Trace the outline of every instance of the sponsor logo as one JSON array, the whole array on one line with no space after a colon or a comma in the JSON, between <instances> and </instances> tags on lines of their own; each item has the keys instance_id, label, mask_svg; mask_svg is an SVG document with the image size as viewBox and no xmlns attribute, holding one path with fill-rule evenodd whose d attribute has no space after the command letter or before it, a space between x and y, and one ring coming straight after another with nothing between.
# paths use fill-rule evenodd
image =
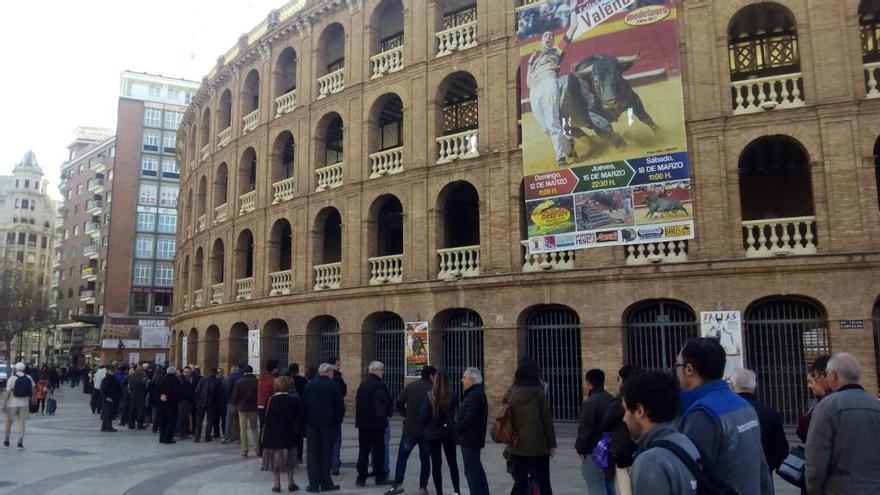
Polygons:
<instances>
[{"instance_id":1,"label":"sponsor logo","mask_svg":"<svg viewBox=\"0 0 880 495\"><path fill-rule=\"evenodd\" d=\"M664 236L668 238L677 237L681 237L690 236L692 231L690 224L681 224L677 225L670 225L664 227Z\"/></svg>"},{"instance_id":2,"label":"sponsor logo","mask_svg":"<svg viewBox=\"0 0 880 495\"><path fill-rule=\"evenodd\" d=\"M575 240L574 235L570 234L565 234L561 235L556 235L556 244L557 248L570 248L575 246Z\"/></svg>"},{"instance_id":3,"label":"sponsor logo","mask_svg":"<svg viewBox=\"0 0 880 495\"><path fill-rule=\"evenodd\" d=\"M660 21L666 18L670 14L670 9L661 5L655 6L647 6L639 8L627 14L624 20L625 23L630 26L640 26L652 24Z\"/></svg>"},{"instance_id":4,"label":"sponsor logo","mask_svg":"<svg viewBox=\"0 0 880 495\"><path fill-rule=\"evenodd\" d=\"M642 227L638 229L638 237L642 239L652 239L659 238L663 236L664 232L663 228L658 226L651 226L649 227Z\"/></svg>"},{"instance_id":5,"label":"sponsor logo","mask_svg":"<svg viewBox=\"0 0 880 495\"><path fill-rule=\"evenodd\" d=\"M598 243L617 242L619 239L619 234L617 230L611 231L605 231L596 233L596 242Z\"/></svg>"},{"instance_id":6,"label":"sponsor logo","mask_svg":"<svg viewBox=\"0 0 880 495\"><path fill-rule=\"evenodd\" d=\"M592 232L583 233L577 234L575 241L577 245L581 246L586 245L591 245L596 243L596 234Z\"/></svg>"}]
</instances>

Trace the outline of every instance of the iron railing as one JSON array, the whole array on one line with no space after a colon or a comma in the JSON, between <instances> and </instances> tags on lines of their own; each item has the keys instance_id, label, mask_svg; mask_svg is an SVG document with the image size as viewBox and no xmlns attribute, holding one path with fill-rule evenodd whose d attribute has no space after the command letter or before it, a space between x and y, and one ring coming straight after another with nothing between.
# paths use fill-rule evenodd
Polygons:
<instances>
[{"instance_id":1,"label":"iron railing","mask_svg":"<svg viewBox=\"0 0 880 495\"><path fill-rule=\"evenodd\" d=\"M576 421L582 401L581 356L580 328L577 314L569 308L557 307L549 307L536 310L529 315L526 325L527 353L536 361L543 371L543 380L548 384L548 393L554 419L560 421Z\"/></svg>"}]
</instances>

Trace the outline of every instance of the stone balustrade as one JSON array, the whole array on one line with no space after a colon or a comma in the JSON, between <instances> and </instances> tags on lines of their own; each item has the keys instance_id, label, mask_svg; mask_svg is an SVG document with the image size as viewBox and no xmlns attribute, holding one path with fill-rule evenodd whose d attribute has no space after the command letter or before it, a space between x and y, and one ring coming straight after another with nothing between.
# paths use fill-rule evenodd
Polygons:
<instances>
[{"instance_id":1,"label":"stone balustrade","mask_svg":"<svg viewBox=\"0 0 880 495\"><path fill-rule=\"evenodd\" d=\"M629 245L625 246L625 259L626 265L635 266L656 263L682 262L687 261L688 255L688 240L679 240L677 241L662 241L649 243Z\"/></svg>"},{"instance_id":2,"label":"stone balustrade","mask_svg":"<svg viewBox=\"0 0 880 495\"><path fill-rule=\"evenodd\" d=\"M206 228L207 224L206 220L207 220L206 214L203 214L198 217L197 222L197 228L199 232L204 231Z\"/></svg>"},{"instance_id":3,"label":"stone balustrade","mask_svg":"<svg viewBox=\"0 0 880 495\"><path fill-rule=\"evenodd\" d=\"M244 214L255 210L256 191L254 190L243 194L239 197L240 201L240 206L239 215Z\"/></svg>"},{"instance_id":4,"label":"stone balustrade","mask_svg":"<svg viewBox=\"0 0 880 495\"><path fill-rule=\"evenodd\" d=\"M183 298L182 305L182 310L186 310L189 309L189 299L188 294L184 294L182 300Z\"/></svg>"},{"instance_id":5,"label":"stone balustrade","mask_svg":"<svg viewBox=\"0 0 880 495\"><path fill-rule=\"evenodd\" d=\"M438 145L438 164L445 163L461 159L473 158L479 156L478 147L478 137L479 133L478 129L474 129L435 138Z\"/></svg>"},{"instance_id":6,"label":"stone balustrade","mask_svg":"<svg viewBox=\"0 0 880 495\"><path fill-rule=\"evenodd\" d=\"M763 257L793 255L808 255L817 253L816 238L816 216L805 216L749 221L743 221L743 237L747 257Z\"/></svg>"},{"instance_id":7,"label":"stone balustrade","mask_svg":"<svg viewBox=\"0 0 880 495\"><path fill-rule=\"evenodd\" d=\"M372 78L376 78L403 69L403 44L370 57L372 65Z\"/></svg>"},{"instance_id":8,"label":"stone balustrade","mask_svg":"<svg viewBox=\"0 0 880 495\"><path fill-rule=\"evenodd\" d=\"M211 286L211 297L210 304L214 305L218 305L223 303L224 283L220 282Z\"/></svg>"},{"instance_id":9,"label":"stone balustrade","mask_svg":"<svg viewBox=\"0 0 880 495\"><path fill-rule=\"evenodd\" d=\"M437 57L448 55L454 52L477 46L477 22L475 20L436 33L436 37L438 41L438 48Z\"/></svg>"},{"instance_id":10,"label":"stone balustrade","mask_svg":"<svg viewBox=\"0 0 880 495\"><path fill-rule=\"evenodd\" d=\"M341 186L343 183L343 165L341 161L318 169L316 169L317 183L316 192L323 191Z\"/></svg>"},{"instance_id":11,"label":"stone balustrade","mask_svg":"<svg viewBox=\"0 0 880 495\"><path fill-rule=\"evenodd\" d=\"M864 67L866 90L866 98L880 98L880 85L878 85L878 81L880 81L880 62L864 63Z\"/></svg>"},{"instance_id":12,"label":"stone balustrade","mask_svg":"<svg viewBox=\"0 0 880 495\"><path fill-rule=\"evenodd\" d=\"M227 146L231 142L232 136L232 127L230 126L218 133L218 149Z\"/></svg>"},{"instance_id":13,"label":"stone balustrade","mask_svg":"<svg viewBox=\"0 0 880 495\"><path fill-rule=\"evenodd\" d=\"M403 254L392 255L376 257L372 257L368 259L370 266L370 274L369 285L380 285L392 283L401 283L403 280Z\"/></svg>"},{"instance_id":14,"label":"stone balustrade","mask_svg":"<svg viewBox=\"0 0 880 495\"><path fill-rule=\"evenodd\" d=\"M439 260L439 269L438 278L442 280L448 280L463 277L469 277L478 276L480 272L480 245L467 246L441 249L436 250Z\"/></svg>"},{"instance_id":15,"label":"stone balustrade","mask_svg":"<svg viewBox=\"0 0 880 495\"><path fill-rule=\"evenodd\" d=\"M523 250L523 259L522 272L536 272L556 270L570 270L574 268L575 250L568 250L545 253L530 253L528 247L528 241L524 239L521 243Z\"/></svg>"},{"instance_id":16,"label":"stone balustrade","mask_svg":"<svg viewBox=\"0 0 880 495\"><path fill-rule=\"evenodd\" d=\"M272 184L273 192L273 204L275 204L292 199L294 196L294 178L290 177L274 183Z\"/></svg>"},{"instance_id":17,"label":"stone balustrade","mask_svg":"<svg viewBox=\"0 0 880 495\"><path fill-rule=\"evenodd\" d=\"M369 178L377 178L398 173L403 172L403 146L399 146L394 148L370 154L369 159L371 166L371 173Z\"/></svg>"},{"instance_id":18,"label":"stone balustrade","mask_svg":"<svg viewBox=\"0 0 880 495\"><path fill-rule=\"evenodd\" d=\"M756 78L733 82L732 89L734 104L733 113L737 115L759 112L766 110L801 107L805 104L802 93L803 82L801 72L782 75Z\"/></svg>"},{"instance_id":19,"label":"stone balustrade","mask_svg":"<svg viewBox=\"0 0 880 495\"><path fill-rule=\"evenodd\" d=\"M204 307L203 306L203 289L196 289L194 292L194 299L193 308L195 309Z\"/></svg>"},{"instance_id":20,"label":"stone balustrade","mask_svg":"<svg viewBox=\"0 0 880 495\"><path fill-rule=\"evenodd\" d=\"M279 295L286 295L291 293L292 281L292 270L288 269L270 273L270 296Z\"/></svg>"},{"instance_id":21,"label":"stone balustrade","mask_svg":"<svg viewBox=\"0 0 880 495\"><path fill-rule=\"evenodd\" d=\"M296 108L297 100L297 91L294 89L274 99L276 106L276 117L292 112Z\"/></svg>"},{"instance_id":22,"label":"stone balustrade","mask_svg":"<svg viewBox=\"0 0 880 495\"><path fill-rule=\"evenodd\" d=\"M259 123L259 108L258 108L243 117L243 121L242 134L245 134L250 131L256 128Z\"/></svg>"},{"instance_id":23,"label":"stone balustrade","mask_svg":"<svg viewBox=\"0 0 880 495\"><path fill-rule=\"evenodd\" d=\"M207 160L210 154L210 144L207 144L200 148L200 161L204 162L205 161Z\"/></svg>"},{"instance_id":24,"label":"stone balustrade","mask_svg":"<svg viewBox=\"0 0 880 495\"><path fill-rule=\"evenodd\" d=\"M252 299L253 293L253 277L246 277L248 278L238 279L235 281L236 291L236 301L247 300Z\"/></svg>"},{"instance_id":25,"label":"stone balustrade","mask_svg":"<svg viewBox=\"0 0 880 495\"><path fill-rule=\"evenodd\" d=\"M339 289L341 286L341 262L334 262L336 263L331 263L314 266L315 276L315 283L314 290L319 291L317 290Z\"/></svg>"},{"instance_id":26,"label":"stone balustrade","mask_svg":"<svg viewBox=\"0 0 880 495\"><path fill-rule=\"evenodd\" d=\"M341 92L344 88L344 68L332 72L320 77L317 79L318 85L318 99L320 99L336 93Z\"/></svg>"},{"instance_id":27,"label":"stone balustrade","mask_svg":"<svg viewBox=\"0 0 880 495\"><path fill-rule=\"evenodd\" d=\"M224 203L214 208L214 215L213 222L215 225L220 223L226 220L228 216L228 210L227 203Z\"/></svg>"}]
</instances>

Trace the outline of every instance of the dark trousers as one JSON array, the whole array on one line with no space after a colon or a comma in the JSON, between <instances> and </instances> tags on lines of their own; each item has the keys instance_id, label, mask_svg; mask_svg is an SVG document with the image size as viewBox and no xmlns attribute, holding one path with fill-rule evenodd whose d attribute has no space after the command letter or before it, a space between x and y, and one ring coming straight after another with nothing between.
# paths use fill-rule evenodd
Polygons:
<instances>
[{"instance_id":1,"label":"dark trousers","mask_svg":"<svg viewBox=\"0 0 880 495\"><path fill-rule=\"evenodd\" d=\"M101 393L99 389L93 387L91 394L91 399L90 403L93 414L102 412L103 398Z\"/></svg>"},{"instance_id":2,"label":"dark trousers","mask_svg":"<svg viewBox=\"0 0 880 495\"><path fill-rule=\"evenodd\" d=\"M118 405L117 413L120 418L120 424L124 426L127 424L128 418L128 410L129 400L127 396L123 396Z\"/></svg>"},{"instance_id":3,"label":"dark trousers","mask_svg":"<svg viewBox=\"0 0 880 495\"><path fill-rule=\"evenodd\" d=\"M310 487L319 488L324 488L334 485L330 474L331 468L331 461L333 444L335 440L336 425L324 426L317 426L309 425L307 428L307 470Z\"/></svg>"},{"instance_id":4,"label":"dark trousers","mask_svg":"<svg viewBox=\"0 0 880 495\"><path fill-rule=\"evenodd\" d=\"M190 422L193 411L193 402L188 400L180 400L178 404L177 431L180 438L186 438L190 433Z\"/></svg>"},{"instance_id":5,"label":"dark trousers","mask_svg":"<svg viewBox=\"0 0 880 495\"><path fill-rule=\"evenodd\" d=\"M430 473L430 455L427 443L423 437L417 438L408 433L404 432L401 437L399 447L395 470L394 485L402 485L405 475L407 461L413 449L417 446L419 447L420 468L419 483L419 487L423 488L427 487L428 480Z\"/></svg>"},{"instance_id":6,"label":"dark trousers","mask_svg":"<svg viewBox=\"0 0 880 495\"><path fill-rule=\"evenodd\" d=\"M370 465L369 460L371 454L373 461L373 474L376 478L376 483L386 480L386 472L384 464L385 454L384 436L385 428L377 429L360 428L358 431L358 444L359 448L358 452L357 467L358 479L365 480L370 475L368 471Z\"/></svg>"},{"instance_id":7,"label":"dark trousers","mask_svg":"<svg viewBox=\"0 0 880 495\"><path fill-rule=\"evenodd\" d=\"M130 398L128 402L128 411L127 415L129 428L133 430L136 426L143 429L144 423L145 412L144 407L144 398Z\"/></svg>"},{"instance_id":8,"label":"dark trousers","mask_svg":"<svg viewBox=\"0 0 880 495\"><path fill-rule=\"evenodd\" d=\"M465 475L470 493L472 495L489 495L489 490L488 483L485 471L481 462L481 447L473 447L461 446L461 451Z\"/></svg>"},{"instance_id":9,"label":"dark trousers","mask_svg":"<svg viewBox=\"0 0 880 495\"><path fill-rule=\"evenodd\" d=\"M451 438L443 440L432 440L428 442L431 459L432 476L435 489L437 494L442 494L442 470L443 464L442 457L444 453L448 464L452 485L455 493L460 493L460 481L456 453L455 441Z\"/></svg>"},{"instance_id":10,"label":"dark trousers","mask_svg":"<svg viewBox=\"0 0 880 495\"><path fill-rule=\"evenodd\" d=\"M205 434L205 440L209 442L212 438L212 426L214 425L216 418L215 410L212 408L208 408L198 407L196 410L196 417L194 429L194 436L197 441L201 438L202 431L205 418L207 415L207 422Z\"/></svg>"},{"instance_id":11,"label":"dark trousers","mask_svg":"<svg viewBox=\"0 0 880 495\"><path fill-rule=\"evenodd\" d=\"M510 495L529 495L532 493L529 486L529 480L535 483L539 488L541 495L552 495L552 489L550 481L549 468L549 455L532 457L524 456L511 455L510 460L512 467L512 475L514 479L514 485Z\"/></svg>"},{"instance_id":12,"label":"dark trousers","mask_svg":"<svg viewBox=\"0 0 880 495\"><path fill-rule=\"evenodd\" d=\"M223 437L226 430L226 406L220 407L215 407L215 420L212 425L214 436L219 437Z\"/></svg>"},{"instance_id":13,"label":"dark trousers","mask_svg":"<svg viewBox=\"0 0 880 495\"><path fill-rule=\"evenodd\" d=\"M170 443L173 439L175 430L177 425L178 407L178 403L161 403L157 408L157 416L156 420L159 426L160 436L160 443Z\"/></svg>"},{"instance_id":14,"label":"dark trousers","mask_svg":"<svg viewBox=\"0 0 880 495\"><path fill-rule=\"evenodd\" d=\"M262 439L262 434L264 426L265 418L265 413L266 409L258 407L257 414L258 412L258 434ZM258 451L256 455L260 456L262 455L262 451Z\"/></svg>"},{"instance_id":15,"label":"dark trousers","mask_svg":"<svg viewBox=\"0 0 880 495\"><path fill-rule=\"evenodd\" d=\"M108 402L105 400L101 411L102 425L101 429L104 431L109 430L113 428L113 418L115 414L115 408L116 404L112 402Z\"/></svg>"}]
</instances>

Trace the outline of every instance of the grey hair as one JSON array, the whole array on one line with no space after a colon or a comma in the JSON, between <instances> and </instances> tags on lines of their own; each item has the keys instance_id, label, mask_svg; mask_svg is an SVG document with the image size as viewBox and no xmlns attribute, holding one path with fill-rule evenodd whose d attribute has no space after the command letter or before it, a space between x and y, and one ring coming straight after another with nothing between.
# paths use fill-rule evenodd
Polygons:
<instances>
[{"instance_id":1,"label":"grey hair","mask_svg":"<svg viewBox=\"0 0 880 495\"><path fill-rule=\"evenodd\" d=\"M861 367L859 362L856 357L848 353L843 352L834 354L828 363L827 370L832 369L836 371L841 380L847 383L858 383L861 378Z\"/></svg>"},{"instance_id":2,"label":"grey hair","mask_svg":"<svg viewBox=\"0 0 880 495\"><path fill-rule=\"evenodd\" d=\"M483 378L482 374L480 370L474 367L468 367L464 372L465 375L470 376L474 380L475 384L483 384Z\"/></svg>"},{"instance_id":3,"label":"grey hair","mask_svg":"<svg viewBox=\"0 0 880 495\"><path fill-rule=\"evenodd\" d=\"M372 372L385 367L383 363L378 361L373 361L369 363L368 367L368 371L372 373Z\"/></svg>"},{"instance_id":4,"label":"grey hair","mask_svg":"<svg viewBox=\"0 0 880 495\"><path fill-rule=\"evenodd\" d=\"M756 374L751 370L744 368L737 368L732 377L732 384L735 390L740 390L753 393L757 386Z\"/></svg>"},{"instance_id":5,"label":"grey hair","mask_svg":"<svg viewBox=\"0 0 880 495\"><path fill-rule=\"evenodd\" d=\"M331 364L327 363L321 363L318 369L318 373L319 375L323 375L327 373L332 371L335 367Z\"/></svg>"},{"instance_id":6,"label":"grey hair","mask_svg":"<svg viewBox=\"0 0 880 495\"><path fill-rule=\"evenodd\" d=\"M168 366L166 369L166 374L170 374L172 375L176 373L177 371L177 369L173 366Z\"/></svg>"}]
</instances>

